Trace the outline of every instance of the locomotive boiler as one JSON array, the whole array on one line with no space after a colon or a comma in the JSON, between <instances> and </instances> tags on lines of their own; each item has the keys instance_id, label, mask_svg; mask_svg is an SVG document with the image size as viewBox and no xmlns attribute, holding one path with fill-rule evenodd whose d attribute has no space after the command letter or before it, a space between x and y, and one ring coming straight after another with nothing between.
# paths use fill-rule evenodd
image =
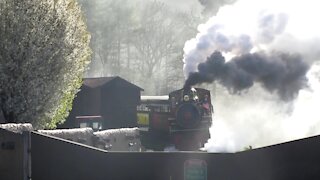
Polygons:
<instances>
[{"instance_id":1,"label":"locomotive boiler","mask_svg":"<svg viewBox=\"0 0 320 180\"><path fill-rule=\"evenodd\" d=\"M211 125L212 121L213 108L211 102L210 91L202 88L185 88L171 92L168 96L141 96L141 103L137 108L137 116L138 122L137 122L140 132L142 145L147 149L160 150L160 151L167 147L173 146L179 150L197 150L205 144L210 137L209 129Z\"/></svg>"}]
</instances>

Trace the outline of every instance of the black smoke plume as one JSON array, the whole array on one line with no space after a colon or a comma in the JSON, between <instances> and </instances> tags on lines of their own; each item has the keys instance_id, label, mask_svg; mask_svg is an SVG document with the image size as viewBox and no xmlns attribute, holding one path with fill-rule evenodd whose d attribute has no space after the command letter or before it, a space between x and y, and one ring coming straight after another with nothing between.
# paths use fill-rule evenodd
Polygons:
<instances>
[{"instance_id":1,"label":"black smoke plume","mask_svg":"<svg viewBox=\"0 0 320 180\"><path fill-rule=\"evenodd\" d=\"M307 81L306 74L309 68L309 65L303 61L301 56L296 54L290 54L275 52L271 55L262 52L245 54L234 58L227 62L226 62L220 51L216 51L203 63L198 64L198 72L194 72L190 73L188 78L185 83L184 88L188 88L194 85L202 83L209 83L215 81L217 81L228 89L231 93L239 93L244 90L250 88L256 82L261 83L264 88L270 92L277 92L281 99L286 100L293 99L297 94L299 90L307 86Z\"/></svg>"}]
</instances>

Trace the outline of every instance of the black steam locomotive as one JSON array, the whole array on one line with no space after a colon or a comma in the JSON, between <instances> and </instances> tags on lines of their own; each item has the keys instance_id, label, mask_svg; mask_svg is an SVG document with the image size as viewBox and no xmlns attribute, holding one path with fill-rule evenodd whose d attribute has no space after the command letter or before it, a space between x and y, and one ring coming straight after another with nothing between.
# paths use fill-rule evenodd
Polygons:
<instances>
[{"instance_id":1,"label":"black steam locomotive","mask_svg":"<svg viewBox=\"0 0 320 180\"><path fill-rule=\"evenodd\" d=\"M209 131L212 121L213 108L211 102L210 91L200 88L186 88L177 90L170 93L169 96L141 96L141 103L137 109L138 124L141 136L141 141L143 146L148 149L158 150L162 150L166 147L173 146L179 150L197 150L205 144L210 137Z\"/></svg>"}]
</instances>

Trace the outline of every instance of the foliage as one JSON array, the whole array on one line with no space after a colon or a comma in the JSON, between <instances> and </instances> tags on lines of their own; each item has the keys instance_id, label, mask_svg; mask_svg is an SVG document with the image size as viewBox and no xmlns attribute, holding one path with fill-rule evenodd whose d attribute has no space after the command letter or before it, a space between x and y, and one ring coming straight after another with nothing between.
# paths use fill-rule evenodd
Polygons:
<instances>
[{"instance_id":1,"label":"foliage","mask_svg":"<svg viewBox=\"0 0 320 180\"><path fill-rule=\"evenodd\" d=\"M82 76L89 61L90 53L89 43L90 37L86 30L86 26L82 17L80 8L75 0L0 0L0 99L1 107L7 122L31 122L35 128L54 128L57 123L61 123L68 114L72 104L72 101L81 83Z\"/></svg>"}]
</instances>

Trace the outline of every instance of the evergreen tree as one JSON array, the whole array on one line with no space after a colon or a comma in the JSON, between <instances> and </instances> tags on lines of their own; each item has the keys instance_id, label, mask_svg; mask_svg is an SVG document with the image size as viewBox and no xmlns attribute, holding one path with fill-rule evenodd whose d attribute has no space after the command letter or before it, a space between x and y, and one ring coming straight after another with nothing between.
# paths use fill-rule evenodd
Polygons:
<instances>
[{"instance_id":1,"label":"evergreen tree","mask_svg":"<svg viewBox=\"0 0 320 180\"><path fill-rule=\"evenodd\" d=\"M37 128L54 128L56 124L62 122L68 114L74 97L81 84L82 76L86 66L89 62L89 58L91 53L89 46L90 37L86 29L86 25L83 20L80 8L75 0L0 0L0 105L4 115L6 122L31 122Z\"/></svg>"}]
</instances>

